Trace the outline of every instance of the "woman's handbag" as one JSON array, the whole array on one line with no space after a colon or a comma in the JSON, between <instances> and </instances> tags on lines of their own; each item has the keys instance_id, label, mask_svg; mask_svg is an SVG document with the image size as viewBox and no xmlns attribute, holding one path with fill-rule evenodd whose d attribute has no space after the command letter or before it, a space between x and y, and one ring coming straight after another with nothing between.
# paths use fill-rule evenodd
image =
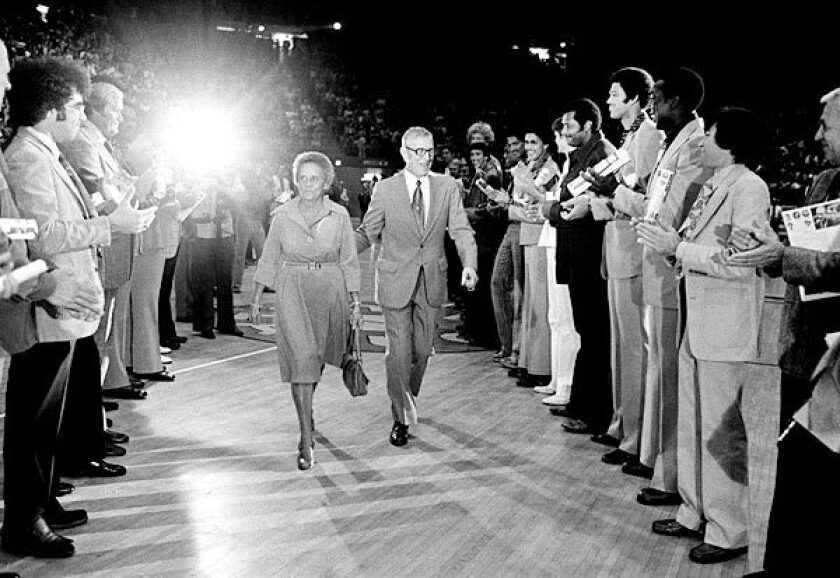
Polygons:
<instances>
[{"instance_id":1,"label":"woman's handbag","mask_svg":"<svg viewBox=\"0 0 840 578\"><path fill-rule=\"evenodd\" d=\"M348 390L353 397L363 396L367 394L367 386L369 381L363 371L361 353L361 329L355 324L351 322L347 343L347 348L342 360L341 366L343 374L343 381Z\"/></svg>"}]
</instances>

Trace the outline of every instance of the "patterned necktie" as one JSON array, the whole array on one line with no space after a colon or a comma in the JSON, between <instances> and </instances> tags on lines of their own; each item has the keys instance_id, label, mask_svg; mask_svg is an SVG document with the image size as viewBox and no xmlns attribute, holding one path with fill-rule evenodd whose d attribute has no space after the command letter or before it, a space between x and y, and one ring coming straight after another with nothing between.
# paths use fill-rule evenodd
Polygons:
<instances>
[{"instance_id":1,"label":"patterned necktie","mask_svg":"<svg viewBox=\"0 0 840 578\"><path fill-rule=\"evenodd\" d=\"M79 204L85 219L89 219L96 215L92 201L89 197L83 183L75 171L63 155L59 155L58 159L68 176L75 186L76 190L76 199Z\"/></svg>"},{"instance_id":2,"label":"patterned necktie","mask_svg":"<svg viewBox=\"0 0 840 578\"><path fill-rule=\"evenodd\" d=\"M703 185L702 191L697 197L693 204L685 221L685 225L681 233L682 239L689 239L693 234L698 221L715 190L711 184L707 183Z\"/></svg>"},{"instance_id":3,"label":"patterned necktie","mask_svg":"<svg viewBox=\"0 0 840 578\"><path fill-rule=\"evenodd\" d=\"M424 229L425 221L425 209L423 199L423 194L420 180L418 180L413 194L412 203L412 207L417 224L421 231Z\"/></svg>"}]
</instances>

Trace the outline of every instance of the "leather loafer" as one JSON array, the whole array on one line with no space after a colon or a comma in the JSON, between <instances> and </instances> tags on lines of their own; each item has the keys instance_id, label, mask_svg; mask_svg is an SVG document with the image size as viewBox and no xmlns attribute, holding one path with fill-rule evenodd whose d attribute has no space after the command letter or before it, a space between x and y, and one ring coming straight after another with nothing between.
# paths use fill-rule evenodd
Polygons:
<instances>
[{"instance_id":1,"label":"leather loafer","mask_svg":"<svg viewBox=\"0 0 840 578\"><path fill-rule=\"evenodd\" d=\"M171 382L175 380L175 376L165 370L161 370L163 371L152 373L136 373L135 376L145 380L152 381L167 382Z\"/></svg>"},{"instance_id":2,"label":"leather loafer","mask_svg":"<svg viewBox=\"0 0 840 578\"><path fill-rule=\"evenodd\" d=\"M103 408L106 412L115 411L119 409L119 405L117 402L113 401L103 400L102 404Z\"/></svg>"},{"instance_id":3,"label":"leather loafer","mask_svg":"<svg viewBox=\"0 0 840 578\"><path fill-rule=\"evenodd\" d=\"M391 444L398 447L407 445L408 439L408 425L395 421L392 428L389 438Z\"/></svg>"},{"instance_id":4,"label":"leather loafer","mask_svg":"<svg viewBox=\"0 0 840 578\"><path fill-rule=\"evenodd\" d=\"M568 433L581 434L593 434L593 428L588 424L580 419L571 418L562 424L563 429Z\"/></svg>"},{"instance_id":5,"label":"leather loafer","mask_svg":"<svg viewBox=\"0 0 840 578\"><path fill-rule=\"evenodd\" d=\"M86 511L82 509L70 510L65 510L58 501L53 498L43 514L44 521L54 530L59 530L72 528L80 526L88 522L88 516Z\"/></svg>"},{"instance_id":6,"label":"leather loafer","mask_svg":"<svg viewBox=\"0 0 840 578\"><path fill-rule=\"evenodd\" d=\"M618 465L626 463L629 460L634 457L633 455L620 449L615 449L605 454L601 458L601 462L611 465Z\"/></svg>"},{"instance_id":7,"label":"leather loafer","mask_svg":"<svg viewBox=\"0 0 840 578\"><path fill-rule=\"evenodd\" d=\"M105 457L119 457L123 456L127 453L126 449L119 445L112 443L106 443L105 452Z\"/></svg>"},{"instance_id":8,"label":"leather loafer","mask_svg":"<svg viewBox=\"0 0 840 578\"><path fill-rule=\"evenodd\" d=\"M622 472L625 474L643 478L650 480L653 476L653 468L646 466L638 461L636 460L630 460L622 466Z\"/></svg>"},{"instance_id":9,"label":"leather loafer","mask_svg":"<svg viewBox=\"0 0 840 578\"><path fill-rule=\"evenodd\" d=\"M10 529L4 524L0 541L0 547L8 553L18 556L31 556L39 558L62 558L74 556L75 550L73 541L57 534L51 530L43 518L39 517L31 526L18 529Z\"/></svg>"},{"instance_id":10,"label":"leather loafer","mask_svg":"<svg viewBox=\"0 0 840 578\"><path fill-rule=\"evenodd\" d=\"M698 538L702 539L703 535L703 532L699 530L693 530L682 525L675 519L663 519L652 522L652 529L653 533L660 535L672 537L685 537Z\"/></svg>"},{"instance_id":11,"label":"leather loafer","mask_svg":"<svg viewBox=\"0 0 840 578\"><path fill-rule=\"evenodd\" d=\"M723 562L734 559L747 553L748 547L746 546L738 548L729 549L716 546L707 543L703 543L689 550L689 559L693 562L700 564L711 564Z\"/></svg>"},{"instance_id":12,"label":"leather loafer","mask_svg":"<svg viewBox=\"0 0 840 578\"><path fill-rule=\"evenodd\" d=\"M650 506L674 506L682 504L683 501L678 492L671 492L661 491L650 487L646 487L639 492L636 497L637 502L643 505Z\"/></svg>"},{"instance_id":13,"label":"leather loafer","mask_svg":"<svg viewBox=\"0 0 840 578\"><path fill-rule=\"evenodd\" d=\"M76 489L74 485L68 482L64 481L59 481L57 487L56 492L56 496L61 497L73 493Z\"/></svg>"},{"instance_id":14,"label":"leather loafer","mask_svg":"<svg viewBox=\"0 0 840 578\"><path fill-rule=\"evenodd\" d=\"M129 435L124 433L108 429L105 433L106 440L111 443L120 444L124 444L129 442Z\"/></svg>"},{"instance_id":15,"label":"leather loafer","mask_svg":"<svg viewBox=\"0 0 840 578\"><path fill-rule=\"evenodd\" d=\"M126 468L120 465L107 462L103 460L89 462L75 466L66 468L61 474L71 477L117 477L126 475Z\"/></svg>"},{"instance_id":16,"label":"leather loafer","mask_svg":"<svg viewBox=\"0 0 840 578\"><path fill-rule=\"evenodd\" d=\"M129 386L110 389L103 389L102 393L103 397L106 397L119 399L142 400L147 398L148 393L144 390Z\"/></svg>"},{"instance_id":17,"label":"leather loafer","mask_svg":"<svg viewBox=\"0 0 840 578\"><path fill-rule=\"evenodd\" d=\"M619 440L608 434L596 434L590 438L592 442L598 443L605 446L617 448L619 446L620 440Z\"/></svg>"}]
</instances>

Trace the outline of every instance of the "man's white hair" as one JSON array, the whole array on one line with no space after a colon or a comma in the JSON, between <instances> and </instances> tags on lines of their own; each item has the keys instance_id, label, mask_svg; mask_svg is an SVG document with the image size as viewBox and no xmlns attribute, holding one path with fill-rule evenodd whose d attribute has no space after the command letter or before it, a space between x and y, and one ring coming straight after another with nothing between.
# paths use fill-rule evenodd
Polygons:
<instances>
[{"instance_id":1,"label":"man's white hair","mask_svg":"<svg viewBox=\"0 0 840 578\"><path fill-rule=\"evenodd\" d=\"M840 103L840 87L838 87L824 95L820 100L820 103L827 104L831 102Z\"/></svg>"},{"instance_id":2,"label":"man's white hair","mask_svg":"<svg viewBox=\"0 0 840 578\"><path fill-rule=\"evenodd\" d=\"M403 135L401 143L402 147L406 147L406 144L409 139L413 137L429 138L433 138L432 133L427 129L423 127L417 126L413 126L406 130Z\"/></svg>"}]
</instances>

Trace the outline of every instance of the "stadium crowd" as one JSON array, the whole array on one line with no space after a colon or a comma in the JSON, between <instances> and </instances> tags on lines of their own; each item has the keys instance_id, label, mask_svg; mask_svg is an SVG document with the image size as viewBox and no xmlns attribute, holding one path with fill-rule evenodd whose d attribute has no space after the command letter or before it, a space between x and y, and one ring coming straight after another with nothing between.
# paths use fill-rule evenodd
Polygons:
<instances>
[{"instance_id":1,"label":"stadium crowd","mask_svg":"<svg viewBox=\"0 0 840 578\"><path fill-rule=\"evenodd\" d=\"M812 373L826 349L825 336L839 328L835 300L801 303L794 285L832 286L829 265L783 246L771 226L772 206L812 204L840 198L840 138L840 92L825 95L817 139L822 155L801 139L769 151L767 126L745 108L724 108L704 119L698 115L707 87L696 71L676 67L655 79L641 68L624 68L604 76L604 93L566 103L560 116L498 134L487 122L472 122L463 139L446 129L448 119L433 112L433 171L452 178L475 236L479 284L474 292L460 288L455 246L448 247L450 296L461 306L464 338L494 351L493 360L523 388L533 388L567 431L610 447L601 460L651 482L636 497L641 504L679 506L676 517L653 522L653 533L699 539L689 558L698 563L724 562L747 552L749 503L747 437L740 404L750 362L756 360L766 276L790 282L783 319L780 456L766 562L767 573L785 575L794 556L800 571L804 554L817 569L832 550L807 517L826 504L802 488L803 469L837 482L838 456L791 419L809 399ZM217 332L241 337L234 318L233 293L241 290L245 265L259 259L273 213L296 194L290 161L301 151L313 149L357 157L411 156L403 134L405 125L385 94L367 94L341 66L338 55L300 48L289 51L247 38L218 35L215 73L201 82L202 91L221 103L244 103L234 115L250 159L221 170L169 163L160 129L169 111L188 103L197 83L155 45L154 32L128 46L99 18L68 9L39 18L0 20L0 89L10 69L11 86L3 109L2 218L35 218L41 231L27 243L4 238L0 341L10 356L5 425L3 549L13 554L54 557L74 555L74 544L54 531L85 524L87 512L63 509L56 498L75 490L63 477L123 476L127 469L104 458L124 456L130 435L114 430L104 412L118 408L118 399L145 399L147 381L174 381L166 367L187 337L176 334L174 320L191 321L195 339L214 339ZM46 260L49 271L20 284L8 274L31 259ZM608 140L601 102L613 123ZM376 190L359 193L363 209ZM34 411L33 396L50 411ZM339 189L333 200L349 204Z\"/></svg>"}]
</instances>

